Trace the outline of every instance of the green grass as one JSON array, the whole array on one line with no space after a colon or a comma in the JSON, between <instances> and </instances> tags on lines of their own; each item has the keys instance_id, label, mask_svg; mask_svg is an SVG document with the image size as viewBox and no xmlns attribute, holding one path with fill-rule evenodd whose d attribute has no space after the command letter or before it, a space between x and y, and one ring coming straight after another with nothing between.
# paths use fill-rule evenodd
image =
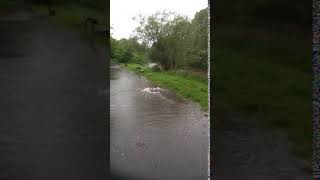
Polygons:
<instances>
[{"instance_id":1,"label":"green grass","mask_svg":"<svg viewBox=\"0 0 320 180\"><path fill-rule=\"evenodd\" d=\"M217 29L215 31L214 43L215 42L213 59L214 69L214 84L213 95L216 101L216 106L222 107L224 104L233 111L240 112L244 116L252 117L265 125L274 128L278 128L283 130L288 133L290 139L294 144L294 151L297 155L309 160L311 159L312 147L312 79L311 48L309 50L309 43L292 38L285 34L265 34L261 32L257 32L257 34L249 33L233 28Z\"/></svg>"},{"instance_id":2,"label":"green grass","mask_svg":"<svg viewBox=\"0 0 320 180\"><path fill-rule=\"evenodd\" d=\"M105 12L94 9L73 5L64 5L66 6L61 6L55 7L56 12L56 16L49 17L56 22L77 31L80 31L84 36L88 36L88 34L85 34L83 28L83 22L84 22L86 18L91 17L97 19L99 23L100 23L108 27L107 22L107 17L105 13ZM40 15L48 15L48 11L46 6L36 5L32 7L33 12ZM97 44L103 46L105 45L106 41L103 37L99 36L94 36L94 38Z\"/></svg>"},{"instance_id":3,"label":"green grass","mask_svg":"<svg viewBox=\"0 0 320 180\"><path fill-rule=\"evenodd\" d=\"M195 102L199 103L203 110L206 110L208 106L208 83L207 79L185 73L172 71L164 72L166 71L154 71L150 70L147 66L143 66L136 64L129 64L126 66L129 70L136 71L136 67L141 67L145 72L140 74L144 75L148 79L154 83L160 86L173 91L179 95L183 97L191 100Z\"/></svg>"}]
</instances>

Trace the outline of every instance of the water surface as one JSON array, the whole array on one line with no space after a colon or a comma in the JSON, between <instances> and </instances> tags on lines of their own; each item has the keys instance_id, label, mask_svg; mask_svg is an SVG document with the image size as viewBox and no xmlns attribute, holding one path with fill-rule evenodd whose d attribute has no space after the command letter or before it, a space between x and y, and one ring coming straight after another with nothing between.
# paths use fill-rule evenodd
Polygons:
<instances>
[{"instance_id":1,"label":"water surface","mask_svg":"<svg viewBox=\"0 0 320 180\"><path fill-rule=\"evenodd\" d=\"M200 107L196 104L179 98L175 94L152 84L144 78L115 65L111 67L110 98L110 117L111 119L110 126L111 134L110 153L111 172L134 177L138 179L155 179L178 180L180 179L189 180L207 179L208 153L208 118L205 116L206 112L200 110ZM157 93L151 93L145 88L151 88Z\"/></svg>"}]
</instances>

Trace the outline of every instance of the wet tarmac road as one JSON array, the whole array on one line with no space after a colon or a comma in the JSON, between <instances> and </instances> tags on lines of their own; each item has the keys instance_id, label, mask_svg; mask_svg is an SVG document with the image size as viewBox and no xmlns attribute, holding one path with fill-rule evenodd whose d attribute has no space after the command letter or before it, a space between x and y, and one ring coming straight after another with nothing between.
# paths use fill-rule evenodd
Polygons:
<instances>
[{"instance_id":1,"label":"wet tarmac road","mask_svg":"<svg viewBox=\"0 0 320 180\"><path fill-rule=\"evenodd\" d=\"M105 145L104 127L106 116L106 101L98 93L106 82L105 69L106 60L93 51L79 38L79 34L69 31L62 27L58 27L48 22L47 18L33 17L22 21L8 20L0 22L0 85L0 180L7 180L62 180L82 180L101 179L105 173Z\"/></svg>"},{"instance_id":2,"label":"wet tarmac road","mask_svg":"<svg viewBox=\"0 0 320 180\"><path fill-rule=\"evenodd\" d=\"M222 113L216 110L215 116L218 122L214 124L216 128L213 145L210 146L214 148L214 163L213 169L214 179L221 180L239 179L240 180L303 180L312 179L311 173L308 169L308 162L293 155L292 146L287 135L282 131L264 127L257 123L257 119L242 118L241 114L228 111Z\"/></svg>"},{"instance_id":3,"label":"wet tarmac road","mask_svg":"<svg viewBox=\"0 0 320 180\"><path fill-rule=\"evenodd\" d=\"M202 180L207 179L208 155L208 117L205 116L205 112L201 111L198 105L181 99L177 97L172 93L163 89L159 89L144 78L140 77L133 73L114 65L111 69L110 94L110 131L111 135L110 142L110 160L111 172L128 177L135 177L135 179L158 180L156 179L177 180ZM150 87L154 89L150 92Z\"/></svg>"}]
</instances>

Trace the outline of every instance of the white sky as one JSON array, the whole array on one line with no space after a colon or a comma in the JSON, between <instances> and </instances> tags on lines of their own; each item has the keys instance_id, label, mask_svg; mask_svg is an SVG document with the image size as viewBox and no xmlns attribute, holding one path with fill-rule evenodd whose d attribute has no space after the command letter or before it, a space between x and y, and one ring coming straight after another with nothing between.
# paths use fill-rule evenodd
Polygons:
<instances>
[{"instance_id":1,"label":"white sky","mask_svg":"<svg viewBox=\"0 0 320 180\"><path fill-rule=\"evenodd\" d=\"M136 22L131 18L138 16L139 14L146 15L150 15L158 11L167 10L179 13L179 14L186 15L190 18L193 18L196 12L207 7L208 7L208 0L110 0L110 21L112 29L111 28L112 37L116 39L129 38L136 26Z\"/></svg>"}]
</instances>

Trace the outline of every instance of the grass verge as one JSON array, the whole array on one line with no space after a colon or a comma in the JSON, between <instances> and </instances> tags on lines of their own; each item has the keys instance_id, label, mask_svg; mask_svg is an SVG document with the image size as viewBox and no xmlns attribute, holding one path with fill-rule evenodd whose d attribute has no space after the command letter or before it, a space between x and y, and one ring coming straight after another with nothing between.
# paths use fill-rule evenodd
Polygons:
<instances>
[{"instance_id":1,"label":"grass verge","mask_svg":"<svg viewBox=\"0 0 320 180\"><path fill-rule=\"evenodd\" d=\"M234 111L242 113L245 117L250 116L262 123L271 127L281 129L288 133L290 139L293 143L294 152L299 156L311 161L312 149L312 82L311 45L308 40L302 41L290 35L278 33L272 34L264 33L256 31L242 30L232 27L228 27L215 30L214 68L213 93L216 102L216 106L223 106L222 102Z\"/></svg>"},{"instance_id":2,"label":"grass verge","mask_svg":"<svg viewBox=\"0 0 320 180\"><path fill-rule=\"evenodd\" d=\"M7 0L0 0L0 13L1 13L6 10L9 6L9 1Z\"/></svg>"},{"instance_id":3,"label":"grass verge","mask_svg":"<svg viewBox=\"0 0 320 180\"><path fill-rule=\"evenodd\" d=\"M107 24L107 17L104 11L91 8L89 8L73 5L65 5L63 6L58 6L54 8L56 11L56 15L50 17L53 21L80 32L85 36L91 36L91 34L85 34L83 27L83 23L85 19L89 17L97 19L98 22L108 27ZM34 5L32 8L33 12L40 15L48 15L48 13L47 6L38 5ZM102 37L103 36L95 35L94 38L97 44L101 46L105 46L107 40Z\"/></svg>"},{"instance_id":4,"label":"grass verge","mask_svg":"<svg viewBox=\"0 0 320 180\"><path fill-rule=\"evenodd\" d=\"M203 110L207 110L208 104L208 82L206 78L198 77L200 76L191 75L187 73L171 71L166 72L162 71L153 71L145 65L142 66L137 64L127 64L126 68L135 72L137 67L141 67L145 71L141 74L154 83L165 88L175 92L179 95L183 97L191 100L195 102L199 103Z\"/></svg>"}]
</instances>

